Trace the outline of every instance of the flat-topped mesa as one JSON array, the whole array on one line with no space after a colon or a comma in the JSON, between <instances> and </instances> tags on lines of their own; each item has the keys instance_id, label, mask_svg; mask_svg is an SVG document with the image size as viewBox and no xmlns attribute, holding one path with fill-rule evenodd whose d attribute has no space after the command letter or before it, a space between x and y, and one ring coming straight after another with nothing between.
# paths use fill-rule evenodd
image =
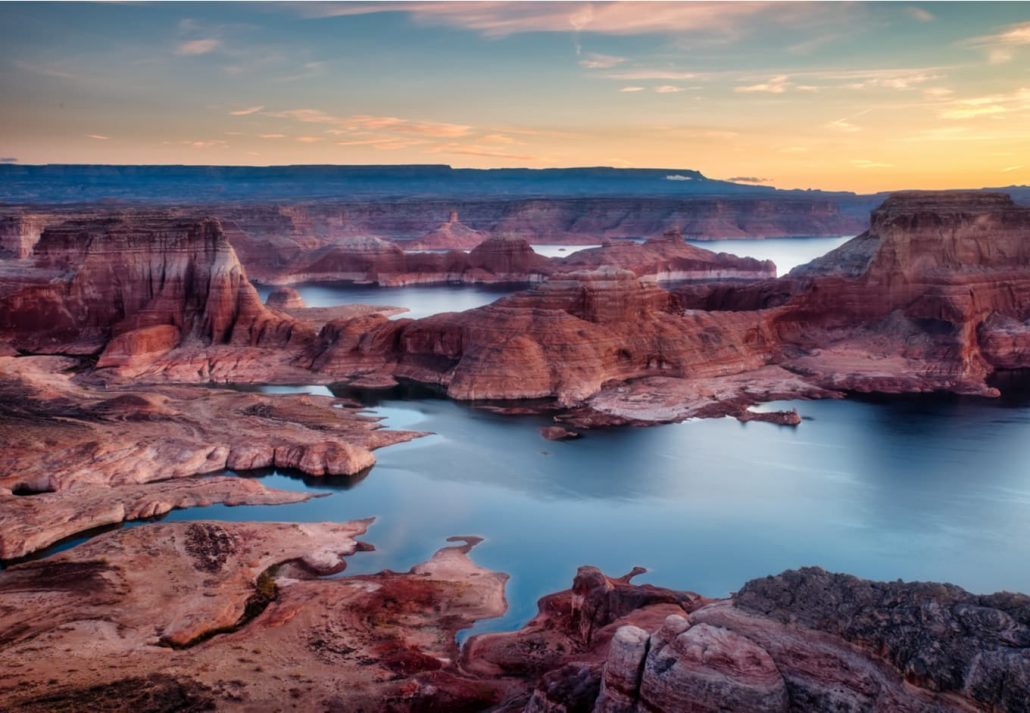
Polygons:
<instances>
[{"instance_id":1,"label":"flat-topped mesa","mask_svg":"<svg viewBox=\"0 0 1030 713\"><path fill-rule=\"evenodd\" d=\"M676 312L678 305L674 295L652 284L640 280L634 272L609 265L605 265L592 270L581 270L557 275L531 290L504 298L496 304L503 307L561 310L584 320L601 324L606 324L645 319L656 312Z\"/></svg>"},{"instance_id":2,"label":"flat-topped mesa","mask_svg":"<svg viewBox=\"0 0 1030 713\"><path fill-rule=\"evenodd\" d=\"M985 384L992 369L1030 366L1030 357L1024 348L1030 337L1030 208L1014 204L1007 195L969 192L905 192L890 197L873 214L870 230L817 260L793 270L787 278L751 291L785 296L777 327L782 340L808 349L817 347L822 354L796 364L802 371L850 389L883 391L944 390L990 395L998 393ZM740 294L750 300L757 298L745 288ZM871 356L881 360L872 367Z\"/></svg>"},{"instance_id":3,"label":"flat-topped mesa","mask_svg":"<svg viewBox=\"0 0 1030 713\"><path fill-rule=\"evenodd\" d=\"M477 271L485 271L499 280L522 281L539 281L553 270L551 260L534 252L528 241L515 236L500 236L487 239L471 250L468 255L470 269Z\"/></svg>"},{"instance_id":4,"label":"flat-topped mesa","mask_svg":"<svg viewBox=\"0 0 1030 713\"><path fill-rule=\"evenodd\" d=\"M805 278L826 275L860 276L878 284L895 285L919 279L935 281L965 279L964 274L1000 270L1025 271L1030 265L1030 207L1016 205L1008 194L972 192L913 192L895 193L873 212L870 230L830 253L792 271L791 277Z\"/></svg>"},{"instance_id":5,"label":"flat-topped mesa","mask_svg":"<svg viewBox=\"0 0 1030 713\"><path fill-rule=\"evenodd\" d=\"M864 321L879 319L898 309L909 317L960 325L979 322L994 312L1022 320L1030 315L1030 207L1017 206L1008 195L970 192L907 192L893 195L874 211L870 230L824 256L791 272L789 279L794 282L805 312L832 305L839 317Z\"/></svg>"},{"instance_id":6,"label":"flat-topped mesa","mask_svg":"<svg viewBox=\"0 0 1030 713\"><path fill-rule=\"evenodd\" d=\"M770 260L762 261L752 258L714 252L684 243L680 230L670 230L660 237L652 238L641 244L626 242L610 242L596 248L579 251L563 259L557 270L562 271L593 268L603 265L610 265L633 271L637 276L650 281L752 280L768 279L776 276L776 265Z\"/></svg>"},{"instance_id":7,"label":"flat-topped mesa","mask_svg":"<svg viewBox=\"0 0 1030 713\"><path fill-rule=\"evenodd\" d=\"M674 296L653 284L640 281L632 272L608 266L596 270L553 277L532 289L501 299L491 305L459 313L444 313L416 321L379 319L327 325L323 332L323 349L311 359L320 372L346 378L349 373L380 373L444 387L450 397L463 400L552 398L562 405L577 405L600 391L605 384L646 377L677 377L733 374L763 366L771 355L771 343L760 315L683 315Z\"/></svg>"},{"instance_id":8,"label":"flat-topped mesa","mask_svg":"<svg viewBox=\"0 0 1030 713\"><path fill-rule=\"evenodd\" d=\"M402 273L406 271L405 254L395 243L372 236L353 236L339 241L335 244L317 251L302 264L294 267L295 279L289 280L295 282L310 280L346 280L360 282L375 282L381 273Z\"/></svg>"},{"instance_id":9,"label":"flat-topped mesa","mask_svg":"<svg viewBox=\"0 0 1030 713\"><path fill-rule=\"evenodd\" d=\"M484 283L501 282L532 282L541 280L552 271L550 260L535 253L527 241L520 238L496 237L482 241L468 253L455 250L443 253L406 252L396 243L371 236L347 237L316 252L313 258L300 261L273 281L281 284L306 282L345 281L393 286L450 282Z\"/></svg>"},{"instance_id":10,"label":"flat-topped mesa","mask_svg":"<svg viewBox=\"0 0 1030 713\"><path fill-rule=\"evenodd\" d=\"M164 350L179 343L265 345L286 343L293 332L293 321L265 309L216 220L132 214L85 221L73 221L46 229L34 251L36 267L42 271L63 271L62 279L32 285L0 299L0 330L15 344L36 352L95 351L106 344L114 361L129 357L136 347L130 342L141 341Z\"/></svg>"}]
</instances>

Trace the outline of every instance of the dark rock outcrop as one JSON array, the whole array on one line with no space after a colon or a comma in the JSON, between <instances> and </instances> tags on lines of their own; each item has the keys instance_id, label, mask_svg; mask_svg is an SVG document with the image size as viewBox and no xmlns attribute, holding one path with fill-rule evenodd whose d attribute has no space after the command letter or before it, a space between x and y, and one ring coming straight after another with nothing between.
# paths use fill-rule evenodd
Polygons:
<instances>
[{"instance_id":1,"label":"dark rock outcrop","mask_svg":"<svg viewBox=\"0 0 1030 713\"><path fill-rule=\"evenodd\" d=\"M534 712L667 713L690 710L734 713L841 710L944 712L981 710L1026 711L1030 686L1030 598L1006 593L978 597L951 585L872 582L811 568L751 581L728 600L708 600L607 578L591 568L582 568L571 590L541 599L539 615L518 633L480 635L470 640L464 652L466 670L483 675L521 676L534 687L525 710Z\"/></svg>"}]
</instances>

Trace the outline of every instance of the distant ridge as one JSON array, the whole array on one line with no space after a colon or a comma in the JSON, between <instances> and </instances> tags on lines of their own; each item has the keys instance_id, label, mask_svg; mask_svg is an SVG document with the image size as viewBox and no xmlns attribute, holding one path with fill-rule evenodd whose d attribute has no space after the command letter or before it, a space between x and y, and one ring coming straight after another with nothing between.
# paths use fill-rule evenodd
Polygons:
<instances>
[{"instance_id":1,"label":"distant ridge","mask_svg":"<svg viewBox=\"0 0 1030 713\"><path fill-rule=\"evenodd\" d=\"M855 196L847 192L791 191L711 179L694 169L585 167L532 169L522 168L466 169L434 164L418 165L338 165L236 166L52 164L42 165L0 164L0 202L80 202L106 200L161 202L192 202L249 201L281 199L452 197L588 197L592 196L715 197L766 197L800 195Z\"/></svg>"}]
</instances>

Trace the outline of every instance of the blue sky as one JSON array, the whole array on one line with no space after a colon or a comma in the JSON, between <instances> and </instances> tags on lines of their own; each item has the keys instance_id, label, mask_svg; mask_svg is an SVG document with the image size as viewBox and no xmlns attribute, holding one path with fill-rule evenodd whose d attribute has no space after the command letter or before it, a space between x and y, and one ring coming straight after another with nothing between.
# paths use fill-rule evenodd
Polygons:
<instances>
[{"instance_id":1,"label":"blue sky","mask_svg":"<svg viewBox=\"0 0 1030 713\"><path fill-rule=\"evenodd\" d=\"M63 162L239 164L324 163L447 163L457 166L534 166L603 165L695 168L717 178L748 177L781 186L867 190L1030 183L1030 3L264 3L6 3L0 6L0 157L26 163Z\"/></svg>"}]
</instances>

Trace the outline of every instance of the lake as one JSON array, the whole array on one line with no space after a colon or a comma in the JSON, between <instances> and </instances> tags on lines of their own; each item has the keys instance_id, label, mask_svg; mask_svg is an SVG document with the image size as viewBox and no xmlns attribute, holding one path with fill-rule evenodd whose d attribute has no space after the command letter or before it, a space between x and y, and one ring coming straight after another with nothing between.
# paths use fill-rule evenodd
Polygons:
<instances>
[{"instance_id":1,"label":"lake","mask_svg":"<svg viewBox=\"0 0 1030 713\"><path fill-rule=\"evenodd\" d=\"M850 240L852 236L841 236L837 237L797 237L738 240L734 239L703 241L687 241L688 243L717 253L724 252L746 257L753 257L760 260L771 259L776 263L778 276L785 275L792 269L823 255Z\"/></svg>"},{"instance_id":2,"label":"lake","mask_svg":"<svg viewBox=\"0 0 1030 713\"><path fill-rule=\"evenodd\" d=\"M569 586L579 564L594 564L617 576L640 564L651 570L641 580L716 596L727 595L749 579L809 564L869 578L950 581L976 592L1030 589L1030 395L1023 389L1003 401L932 395L773 404L770 408L797 408L805 419L798 429L722 418L647 428L601 429L579 440L555 443L541 439L537 428L550 422L543 416L502 416L444 399L427 390L376 392L337 391L360 400L391 427L431 431L436 435L376 451L378 463L364 478L323 480L276 472L262 477L269 487L327 492L330 496L299 504L231 508L220 505L170 512L168 521L203 519L315 521L378 517L366 538L378 549L350 557L347 573L404 570L431 555L449 536L475 534L487 538L473 553L478 563L510 574L508 615L476 626L476 632L517 627L533 615L538 597ZM505 288L448 285L397 288L304 286L301 291L312 306L348 301L411 305L418 315L477 306L505 293ZM740 253L782 260L803 250L791 244L776 257L779 241L729 241ZM331 394L327 387L271 386L264 391ZM807 256L840 243L838 238L804 242Z\"/></svg>"},{"instance_id":3,"label":"lake","mask_svg":"<svg viewBox=\"0 0 1030 713\"><path fill-rule=\"evenodd\" d=\"M301 296L308 307L326 307L343 304L364 304L387 305L407 308L407 312L392 316L395 318L422 318L447 311L461 311L489 304L506 295L527 288L528 284L482 285L451 283L432 285L415 285L399 287L383 287L345 283L303 284L293 286ZM263 302L275 286L255 285Z\"/></svg>"},{"instance_id":4,"label":"lake","mask_svg":"<svg viewBox=\"0 0 1030 713\"><path fill-rule=\"evenodd\" d=\"M770 407L796 407L806 420L797 429L721 418L646 428L603 429L571 442L546 442L537 431L547 418L501 416L419 392L338 392L361 399L391 427L433 431L436 435L376 451L378 463L363 479L329 482L277 473L263 477L266 486L327 492L330 496L295 505L228 508L216 506L172 512L166 520L218 519L312 521L378 517L366 538L378 549L351 557L347 573L407 569L444 545L447 536L473 534L487 538L474 552L476 562L510 574L508 615L479 625L477 631L516 628L534 614L537 597L569 586L578 565L593 564L616 576L639 564L651 570L641 580L716 596L726 595L752 578L810 564L869 578L950 581L977 592L1030 588L1030 398L1002 401L940 396L782 403ZM303 391L328 394L326 387L265 387L270 392Z\"/></svg>"}]
</instances>

